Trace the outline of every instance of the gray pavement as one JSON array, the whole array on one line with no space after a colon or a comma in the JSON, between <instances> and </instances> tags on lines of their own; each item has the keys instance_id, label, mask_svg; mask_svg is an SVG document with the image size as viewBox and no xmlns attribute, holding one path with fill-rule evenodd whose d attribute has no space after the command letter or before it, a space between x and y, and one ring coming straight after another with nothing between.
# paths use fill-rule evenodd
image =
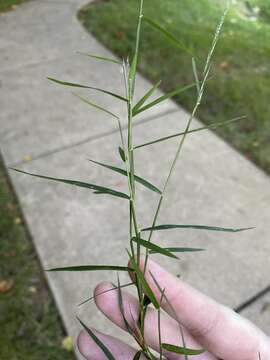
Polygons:
<instances>
[{"instance_id":1,"label":"gray pavement","mask_svg":"<svg viewBox=\"0 0 270 360\"><path fill-rule=\"evenodd\" d=\"M76 11L86 0L36 0L23 4L14 11L0 15L0 47L2 55L0 61L0 145L6 166L14 166L29 171L47 175L86 180L125 191L126 185L124 179L89 163L88 158L120 165L117 152L119 140L116 125L112 119L76 99L67 89L48 82L45 76L52 76L68 81L80 82L123 93L123 83L120 69L115 65L105 64L77 55L75 51L87 51L106 56L113 56L80 26L76 18ZM270 182L266 175L211 132L189 135L181 159L176 168L160 218L159 223L198 223L234 227L256 226L255 230L237 234L179 231L164 232L155 235L155 242L172 246L178 244L208 248L206 252L181 256L180 263L162 259L162 263L185 280L228 306L237 307L269 285L270 264L269 259L270 248L268 223L270 214ZM121 265L126 262L125 250L128 231L127 201L97 196L85 190L48 182L9 172L43 267L46 268L63 265L112 263ZM93 303L77 309L77 303L91 294L96 282L105 279L116 281L113 273L90 273L46 274L68 333L75 339L79 329L75 314L79 314L85 322L109 333L126 337L123 333L109 324L95 309ZM137 119L134 128L135 142L139 143L184 129L189 114L169 101ZM136 151L137 172L161 187L177 146L176 140ZM270 322L269 293L242 311L244 315L269 332ZM142 226L149 225L157 202L157 197L138 185L138 219ZM92 92L78 91L90 99L96 101L120 115L124 122L125 110L117 100ZM143 94L151 85L140 76L137 82L137 96ZM196 119L192 126L201 126Z\"/></svg>"}]
</instances>

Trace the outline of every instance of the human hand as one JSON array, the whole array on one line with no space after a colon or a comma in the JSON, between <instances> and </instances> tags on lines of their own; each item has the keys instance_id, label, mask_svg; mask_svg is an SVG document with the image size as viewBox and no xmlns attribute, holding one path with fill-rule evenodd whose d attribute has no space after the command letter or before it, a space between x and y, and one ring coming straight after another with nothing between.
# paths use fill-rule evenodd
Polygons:
<instances>
[{"instance_id":1,"label":"human hand","mask_svg":"<svg viewBox=\"0 0 270 360\"><path fill-rule=\"evenodd\" d=\"M161 289L165 289L166 298L162 300L161 306L166 313L161 315L161 332L162 342L182 346L179 327L179 323L182 325L186 348L197 349L206 348L207 352L191 357L195 360L270 360L270 338L253 324L230 309L218 303L167 272L153 261L148 260L145 278L158 300L161 296L160 291L155 283L155 278ZM95 290L95 299L97 307L114 323L123 329L127 330L119 306L118 291L111 283L103 282L98 285ZM100 340L105 344L117 360L132 360L136 352L134 348L113 337L103 334L92 329ZM154 350L159 351L158 320L157 311L148 306L145 322L145 341ZM82 331L78 338L78 347L82 355L88 360L103 360L107 359L102 351L89 336L86 332ZM131 328L135 329L135 325L138 318L139 305L137 299L128 293L122 290L124 314ZM164 351L163 355L170 360L183 360L184 356ZM104 294L103 292L111 289L115 289ZM147 359L141 355L140 360ZM142 260L141 269L145 266Z\"/></svg>"}]
</instances>

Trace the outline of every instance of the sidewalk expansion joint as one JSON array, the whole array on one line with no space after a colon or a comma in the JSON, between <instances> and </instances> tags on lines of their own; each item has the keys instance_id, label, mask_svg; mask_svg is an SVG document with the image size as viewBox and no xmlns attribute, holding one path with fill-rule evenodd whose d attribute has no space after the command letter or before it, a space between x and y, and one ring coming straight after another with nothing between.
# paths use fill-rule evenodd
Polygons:
<instances>
[{"instance_id":1,"label":"sidewalk expansion joint","mask_svg":"<svg viewBox=\"0 0 270 360\"><path fill-rule=\"evenodd\" d=\"M119 129L118 128L112 130L88 137L79 141L57 148L44 152L32 157L30 161L20 161L7 165L10 167L15 167L23 165L27 163L30 163L37 160L42 159L55 154L66 150L71 149L84 144L89 143L96 140L118 133ZM175 113L179 111L179 109L170 109L172 110L167 110L158 114L159 115L149 116L149 117L137 122L134 126L134 127L142 125L149 122L157 119L163 116ZM122 127L124 129L122 130L127 130L128 126L127 124Z\"/></svg>"},{"instance_id":2,"label":"sidewalk expansion joint","mask_svg":"<svg viewBox=\"0 0 270 360\"><path fill-rule=\"evenodd\" d=\"M235 312L240 313L245 309L253 304L263 297L269 292L270 292L270 285L265 288L249 299L241 304L236 308L234 310Z\"/></svg>"}]
</instances>

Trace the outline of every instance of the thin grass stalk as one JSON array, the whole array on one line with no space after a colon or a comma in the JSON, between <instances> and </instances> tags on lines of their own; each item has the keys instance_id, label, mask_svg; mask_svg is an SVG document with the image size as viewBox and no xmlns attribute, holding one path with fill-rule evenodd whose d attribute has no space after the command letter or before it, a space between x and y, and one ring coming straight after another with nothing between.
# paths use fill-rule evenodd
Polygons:
<instances>
[{"instance_id":1,"label":"thin grass stalk","mask_svg":"<svg viewBox=\"0 0 270 360\"><path fill-rule=\"evenodd\" d=\"M178 322L179 326L180 334L182 343L184 348L186 348L186 342L185 340L182 326L177 314L168 298L165 293L165 287L162 291L162 289L157 280L151 272L150 271L150 276L151 276L155 284L160 292L162 297L164 297L165 300L169 306L171 310L176 321ZM184 357L185 360L188 360L188 355L185 354Z\"/></svg>"},{"instance_id":2,"label":"thin grass stalk","mask_svg":"<svg viewBox=\"0 0 270 360\"><path fill-rule=\"evenodd\" d=\"M158 312L158 330L159 344L160 360L163 360L163 352L162 343L161 326L161 310L159 307ZM163 299L165 290L165 288L164 288L161 294L160 305L161 307Z\"/></svg>"},{"instance_id":3,"label":"thin grass stalk","mask_svg":"<svg viewBox=\"0 0 270 360\"><path fill-rule=\"evenodd\" d=\"M154 217L152 224L153 228L156 224L156 223L166 191L167 191L168 185L176 165L177 161L179 157L184 143L192 122L199 107L201 103L201 99L203 95L206 82L208 78L210 70L211 64L211 60L213 56L216 45L220 35L221 30L225 20L226 15L229 9L228 3L226 8L217 27L210 51L208 54L205 65L203 73L203 78L194 108L190 116L183 136L180 141L174 158L163 188ZM149 255L149 251L150 250L146 249L146 255L144 267L144 273L145 273ZM151 229L148 239L150 243L152 236L153 232Z\"/></svg>"}]
</instances>

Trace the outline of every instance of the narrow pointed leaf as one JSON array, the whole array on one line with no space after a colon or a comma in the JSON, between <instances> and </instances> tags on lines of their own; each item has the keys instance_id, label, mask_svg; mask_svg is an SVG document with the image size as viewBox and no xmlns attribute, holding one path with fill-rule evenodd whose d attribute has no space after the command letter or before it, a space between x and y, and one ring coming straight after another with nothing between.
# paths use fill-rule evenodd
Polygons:
<instances>
[{"instance_id":1,"label":"narrow pointed leaf","mask_svg":"<svg viewBox=\"0 0 270 360\"><path fill-rule=\"evenodd\" d=\"M160 194L161 194L161 190L160 190L155 186L146 180L136 175L134 175L134 180L151 190ZM127 171L123 169L109 165L98 162L90 159L89 161L90 161L101 166L109 169L122 175L127 176Z\"/></svg>"},{"instance_id":2,"label":"narrow pointed leaf","mask_svg":"<svg viewBox=\"0 0 270 360\"><path fill-rule=\"evenodd\" d=\"M183 44L172 34L159 24L154 20L149 17L145 16L142 18L151 26L162 33L166 38L178 48L185 51L187 53L191 55L192 55L192 52Z\"/></svg>"},{"instance_id":3,"label":"narrow pointed leaf","mask_svg":"<svg viewBox=\"0 0 270 360\"><path fill-rule=\"evenodd\" d=\"M121 100L126 102L127 100L127 99L119 95L106 90L94 87L89 86L76 83L73 83L59 80L49 77L48 78L49 80L61 85L72 87L76 87L90 89L95 90L99 92L101 92L114 97Z\"/></svg>"},{"instance_id":4,"label":"narrow pointed leaf","mask_svg":"<svg viewBox=\"0 0 270 360\"><path fill-rule=\"evenodd\" d=\"M127 254L129 254L131 266L134 272L135 272L138 279L141 282L144 293L146 294L151 301L155 308L158 309L160 306L157 299L156 298L150 287L144 277L143 273L142 273L133 257L132 257L130 253Z\"/></svg>"},{"instance_id":5,"label":"narrow pointed leaf","mask_svg":"<svg viewBox=\"0 0 270 360\"><path fill-rule=\"evenodd\" d=\"M95 294L95 295L84 300L76 306L81 306L90 301L105 293L113 291L117 289L117 286L113 284L114 288L100 292L101 293ZM120 286L120 288L124 288L135 284L132 282L130 283L128 283Z\"/></svg>"},{"instance_id":6,"label":"narrow pointed leaf","mask_svg":"<svg viewBox=\"0 0 270 360\"><path fill-rule=\"evenodd\" d=\"M123 162L126 162L126 159L125 152L122 147L119 146L118 149L119 154L121 159L122 159Z\"/></svg>"},{"instance_id":7,"label":"narrow pointed leaf","mask_svg":"<svg viewBox=\"0 0 270 360\"><path fill-rule=\"evenodd\" d=\"M184 229L207 230L211 231L228 232L239 232L254 229L254 227L242 228L226 228L214 226L196 225L179 225L171 224L168 224L164 225L158 225L153 227L149 227L141 230L142 231L153 231L164 230L181 228Z\"/></svg>"},{"instance_id":8,"label":"narrow pointed leaf","mask_svg":"<svg viewBox=\"0 0 270 360\"><path fill-rule=\"evenodd\" d=\"M194 252L205 251L205 249L200 248L196 248L180 247L167 247L162 249L169 251L171 253L178 252L182 253L183 252ZM156 251L154 250L150 250L150 253L156 253Z\"/></svg>"},{"instance_id":9,"label":"narrow pointed leaf","mask_svg":"<svg viewBox=\"0 0 270 360\"><path fill-rule=\"evenodd\" d=\"M146 143L135 146L134 149L137 149L146 146L151 145L156 143L161 142L177 137L187 134L193 133L209 129L215 129L229 124L246 118L246 116L241 116L226 121L220 122L198 128L183 132L181 132L154 140Z\"/></svg>"},{"instance_id":10,"label":"narrow pointed leaf","mask_svg":"<svg viewBox=\"0 0 270 360\"><path fill-rule=\"evenodd\" d=\"M47 271L51 272L70 271L82 272L87 271L103 271L107 270L118 271L131 271L133 270L128 267L123 266L105 265L84 265L80 266L75 266L63 267L48 269Z\"/></svg>"},{"instance_id":11,"label":"narrow pointed leaf","mask_svg":"<svg viewBox=\"0 0 270 360\"><path fill-rule=\"evenodd\" d=\"M93 340L97 345L103 352L108 360L116 360L115 358L110 351L99 338L95 335L93 331L89 328L77 317L78 320L82 326Z\"/></svg>"},{"instance_id":12,"label":"narrow pointed leaf","mask_svg":"<svg viewBox=\"0 0 270 360\"><path fill-rule=\"evenodd\" d=\"M151 96L160 85L161 83L161 81L158 81L146 94L142 97L134 107L133 109L133 113L137 113L135 112L138 111L142 106Z\"/></svg>"},{"instance_id":13,"label":"narrow pointed leaf","mask_svg":"<svg viewBox=\"0 0 270 360\"><path fill-rule=\"evenodd\" d=\"M75 186L79 187L86 188L93 190L98 193L108 194L109 195L121 198L128 199L130 199L128 195L124 193L116 191L112 189L89 183L82 182L80 181L63 179L59 178L55 178L46 176L39 175L31 173L16 169L12 169L12 170L25 174L35 177L64 183Z\"/></svg>"},{"instance_id":14,"label":"narrow pointed leaf","mask_svg":"<svg viewBox=\"0 0 270 360\"><path fill-rule=\"evenodd\" d=\"M177 346L171 344L163 343L162 342L162 347L163 349L168 351L171 352L184 355L198 355L203 353L204 351L205 353L205 349L193 349Z\"/></svg>"},{"instance_id":15,"label":"narrow pointed leaf","mask_svg":"<svg viewBox=\"0 0 270 360\"><path fill-rule=\"evenodd\" d=\"M155 244L140 238L133 237L132 240L137 243L145 247L146 248L151 250L157 253L173 258L178 259L178 257L173 254L169 251Z\"/></svg>"},{"instance_id":16,"label":"narrow pointed leaf","mask_svg":"<svg viewBox=\"0 0 270 360\"><path fill-rule=\"evenodd\" d=\"M113 63L120 65L122 65L122 62L119 61L115 59L105 57L101 56L88 53L82 52L78 52L79 54L92 58L99 60L100 60Z\"/></svg>"},{"instance_id":17,"label":"narrow pointed leaf","mask_svg":"<svg viewBox=\"0 0 270 360\"><path fill-rule=\"evenodd\" d=\"M126 327L126 329L132 336L133 332L132 329L129 324L126 318L124 310L123 298L122 295L121 286L119 276L117 273L117 283L118 299L119 309Z\"/></svg>"},{"instance_id":18,"label":"narrow pointed leaf","mask_svg":"<svg viewBox=\"0 0 270 360\"><path fill-rule=\"evenodd\" d=\"M160 103L175 96L196 86L194 83L183 87L182 86L168 93L163 95L152 102L148 104L133 112L133 116L135 116L142 112L147 110Z\"/></svg>"},{"instance_id":19,"label":"narrow pointed leaf","mask_svg":"<svg viewBox=\"0 0 270 360\"><path fill-rule=\"evenodd\" d=\"M80 95L76 93L72 93L73 95L77 97L84 102L89 105L108 114L117 119L119 119L119 117L118 116L114 114L110 111L92 102Z\"/></svg>"},{"instance_id":20,"label":"narrow pointed leaf","mask_svg":"<svg viewBox=\"0 0 270 360\"><path fill-rule=\"evenodd\" d=\"M133 358L133 360L139 360L142 354L142 352L140 349L135 355Z\"/></svg>"}]
</instances>

